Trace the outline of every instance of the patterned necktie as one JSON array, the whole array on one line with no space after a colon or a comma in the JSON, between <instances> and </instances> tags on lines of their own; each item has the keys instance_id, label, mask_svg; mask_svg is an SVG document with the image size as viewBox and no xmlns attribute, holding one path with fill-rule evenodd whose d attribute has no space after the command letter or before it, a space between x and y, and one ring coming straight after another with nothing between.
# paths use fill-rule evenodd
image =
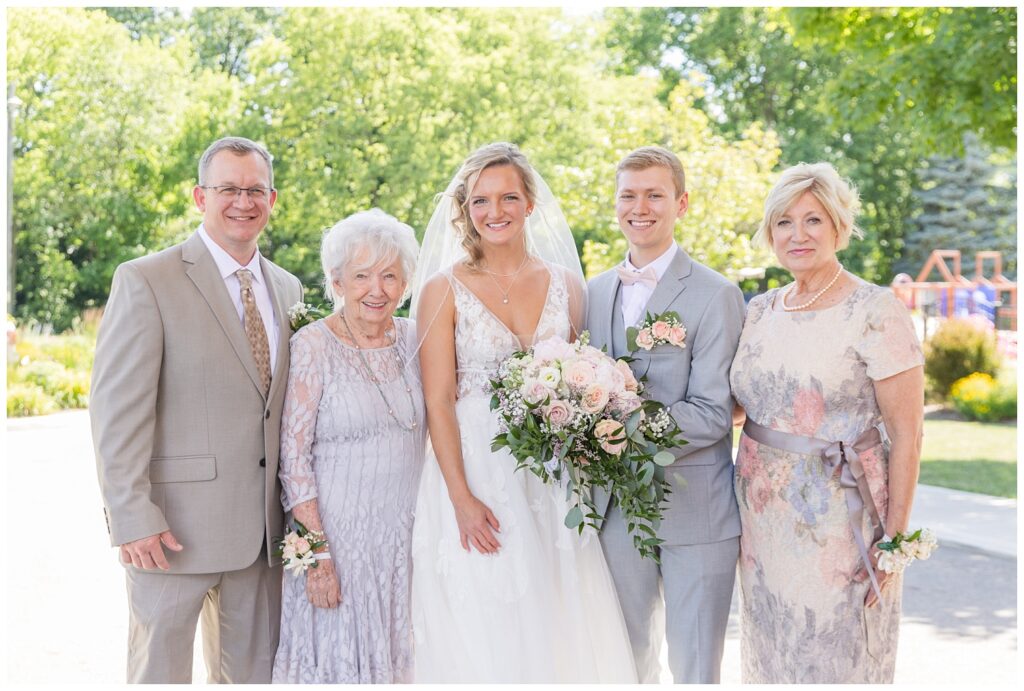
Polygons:
<instances>
[{"instance_id":1,"label":"patterned necktie","mask_svg":"<svg viewBox=\"0 0 1024 691\"><path fill-rule=\"evenodd\" d=\"M271 376L269 348L264 324L257 307L252 289L252 273L246 269L240 269L236 271L240 286L240 294L243 306L243 322L245 330L260 377L264 396L268 393Z\"/></svg>"}]
</instances>

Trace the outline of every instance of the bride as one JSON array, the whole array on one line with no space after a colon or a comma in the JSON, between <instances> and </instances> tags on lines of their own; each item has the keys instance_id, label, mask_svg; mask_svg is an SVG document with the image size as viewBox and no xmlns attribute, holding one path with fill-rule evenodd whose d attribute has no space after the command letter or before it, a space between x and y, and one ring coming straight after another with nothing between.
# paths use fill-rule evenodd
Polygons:
<instances>
[{"instance_id":1,"label":"bride","mask_svg":"<svg viewBox=\"0 0 1024 691\"><path fill-rule=\"evenodd\" d=\"M597 534L588 529L581 535L563 525L568 506L564 487L546 485L528 471L515 471L516 463L506 450L491 452L491 440L498 431L496 415L490 412L490 380L502 359L548 336L575 339L581 324L585 286L571 233L549 189L514 144L497 143L480 148L467 159L438 204L425 234L413 297L421 350L420 359L431 443L419 488L413 533L412 608L417 682L636 682L636 676L626 629Z\"/></svg>"}]
</instances>

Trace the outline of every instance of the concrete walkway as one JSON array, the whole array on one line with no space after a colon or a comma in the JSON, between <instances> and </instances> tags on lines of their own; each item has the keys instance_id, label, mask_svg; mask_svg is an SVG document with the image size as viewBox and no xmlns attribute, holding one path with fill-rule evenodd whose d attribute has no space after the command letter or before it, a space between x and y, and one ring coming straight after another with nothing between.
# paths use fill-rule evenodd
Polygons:
<instances>
[{"instance_id":1,"label":"concrete walkway","mask_svg":"<svg viewBox=\"0 0 1024 691\"><path fill-rule=\"evenodd\" d=\"M123 571L107 539L96 478L87 412L78 411L7 421L5 446L7 543L4 554L7 682L20 685L31 683L119 683L124 680L127 621ZM1017 628L1016 501L921 486L915 504L911 526L931 526L942 545L930 561L913 565L905 577L904 612L896 674L897 683L960 684L975 686L1013 683L1017 677ZM739 683L739 626L735 596L723 664L723 682ZM194 680L203 681L201 654L198 644Z\"/></svg>"}]
</instances>

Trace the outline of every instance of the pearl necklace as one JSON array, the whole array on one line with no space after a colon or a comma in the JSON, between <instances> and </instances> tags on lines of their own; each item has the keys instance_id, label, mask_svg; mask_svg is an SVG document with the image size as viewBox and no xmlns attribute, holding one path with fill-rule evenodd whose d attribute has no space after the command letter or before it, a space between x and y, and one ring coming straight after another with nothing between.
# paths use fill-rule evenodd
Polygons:
<instances>
[{"instance_id":1,"label":"pearl necklace","mask_svg":"<svg viewBox=\"0 0 1024 691\"><path fill-rule=\"evenodd\" d=\"M843 271L843 265L840 263L837 271L831 280L808 301L799 305L793 306L787 306L786 300L796 287L795 281L786 292L782 295L782 309L786 312L790 312L804 310L811 306L826 292L836 283Z\"/></svg>"},{"instance_id":2,"label":"pearl necklace","mask_svg":"<svg viewBox=\"0 0 1024 691\"><path fill-rule=\"evenodd\" d=\"M408 398L413 417L409 423L403 423L396 415L393 407L385 395L378 379L366 360L362 348L356 339L343 311L340 313L341 319L352 342L355 347L360 361L367 374L377 390L387 409L389 414L402 430L413 431L419 426L416 420L416 408L412 393L412 389L406 378L406 368L396 347L395 352L395 359L399 367ZM397 333L393 338L391 346L395 345L397 338Z\"/></svg>"},{"instance_id":3,"label":"pearl necklace","mask_svg":"<svg viewBox=\"0 0 1024 691\"><path fill-rule=\"evenodd\" d=\"M491 279L499 289L503 296L502 300L503 304L509 304L509 295L520 273L526 264L530 257L529 252L525 252L523 260L517 269L510 274L500 274L481 267L481 270L488 274ZM507 277L513 277L513 278L507 290L503 289L500 283L497 281L496 276Z\"/></svg>"}]
</instances>

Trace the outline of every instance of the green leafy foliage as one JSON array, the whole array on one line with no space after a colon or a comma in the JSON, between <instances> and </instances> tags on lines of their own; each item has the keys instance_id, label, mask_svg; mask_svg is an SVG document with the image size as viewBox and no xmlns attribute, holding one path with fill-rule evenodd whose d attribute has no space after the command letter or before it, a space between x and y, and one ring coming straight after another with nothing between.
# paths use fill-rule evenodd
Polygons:
<instances>
[{"instance_id":1,"label":"green leafy foliage","mask_svg":"<svg viewBox=\"0 0 1024 691\"><path fill-rule=\"evenodd\" d=\"M1015 378L1001 378L997 380L988 374L979 371L954 382L950 390L950 398L957 410L969 420L984 422L992 422L1017 418L1017 388Z\"/></svg>"},{"instance_id":2,"label":"green leafy foliage","mask_svg":"<svg viewBox=\"0 0 1024 691\"><path fill-rule=\"evenodd\" d=\"M978 327L966 319L946 319L924 345L925 363L925 373L934 389L935 393L943 397L947 396L953 383L973 373L983 373L991 377L998 371L1000 359L996 349L996 341L992 333Z\"/></svg>"}]
</instances>

